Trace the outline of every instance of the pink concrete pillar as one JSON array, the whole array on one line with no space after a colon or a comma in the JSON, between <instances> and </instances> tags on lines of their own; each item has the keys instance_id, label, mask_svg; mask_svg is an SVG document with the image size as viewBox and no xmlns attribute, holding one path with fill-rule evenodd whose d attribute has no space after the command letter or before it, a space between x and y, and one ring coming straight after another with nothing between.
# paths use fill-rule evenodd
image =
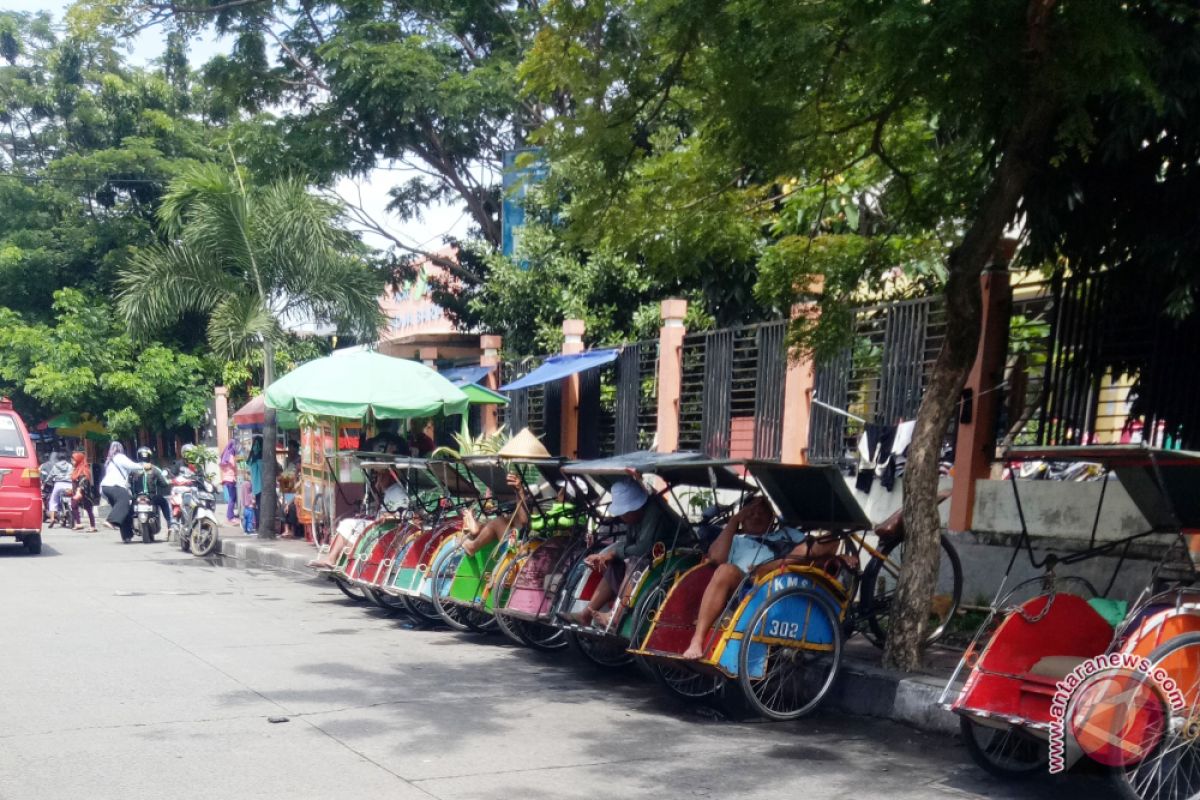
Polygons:
<instances>
[{"instance_id":1,"label":"pink concrete pillar","mask_svg":"<svg viewBox=\"0 0 1200 800\"><path fill-rule=\"evenodd\" d=\"M981 276L982 310L981 334L976 359L965 386L959 416L953 472L953 482L948 528L952 531L969 531L972 527L976 480L987 478L996 446L996 422L1002 393L994 390L1003 382L1012 294L1007 268L986 272Z\"/></svg>"},{"instance_id":2,"label":"pink concrete pillar","mask_svg":"<svg viewBox=\"0 0 1200 800\"><path fill-rule=\"evenodd\" d=\"M574 375L563 379L561 397L561 424L560 455L575 459L578 455L578 415L580 388L579 375ZM586 329L585 321L577 319L568 319L563 322L562 327L564 338L562 354L578 354L584 351L583 336Z\"/></svg>"},{"instance_id":3,"label":"pink concrete pillar","mask_svg":"<svg viewBox=\"0 0 1200 800\"><path fill-rule=\"evenodd\" d=\"M437 367L438 349L435 347L423 347L419 349L419 358L424 365L436 371Z\"/></svg>"},{"instance_id":4,"label":"pink concrete pillar","mask_svg":"<svg viewBox=\"0 0 1200 800\"><path fill-rule=\"evenodd\" d=\"M804 352L794 357L789 353L784 386L781 455L781 462L792 464L806 464L807 460L813 395L815 379L815 365L811 352ZM792 320L803 318L815 319L819 312L816 302L802 302L792 306Z\"/></svg>"},{"instance_id":5,"label":"pink concrete pillar","mask_svg":"<svg viewBox=\"0 0 1200 800\"><path fill-rule=\"evenodd\" d=\"M663 323L660 332L658 375L657 434L657 451L662 452L675 452L678 448L681 386L682 376L682 348L686 331L684 320L687 310L687 301L679 298L662 300L660 308Z\"/></svg>"},{"instance_id":6,"label":"pink concrete pillar","mask_svg":"<svg viewBox=\"0 0 1200 800\"><path fill-rule=\"evenodd\" d=\"M219 452L223 452L230 439L230 422L228 404L228 392L225 386L216 386L214 393L214 411L217 445Z\"/></svg>"},{"instance_id":7,"label":"pink concrete pillar","mask_svg":"<svg viewBox=\"0 0 1200 800\"><path fill-rule=\"evenodd\" d=\"M480 366L492 369L482 381L485 386L493 390L497 390L500 384L499 368L500 364L500 352L502 348L502 337L494 335L482 335L480 339L481 354L480 361ZM486 435L493 435L498 428L497 409L496 405L486 404L480 406L482 431ZM508 433L516 434L516 430Z\"/></svg>"}]
</instances>

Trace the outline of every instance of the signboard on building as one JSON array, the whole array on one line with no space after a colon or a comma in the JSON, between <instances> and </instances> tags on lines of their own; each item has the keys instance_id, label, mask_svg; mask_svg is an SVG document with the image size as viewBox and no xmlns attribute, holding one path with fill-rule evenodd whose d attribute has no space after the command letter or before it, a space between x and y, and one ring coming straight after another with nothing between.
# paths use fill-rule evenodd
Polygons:
<instances>
[{"instance_id":1,"label":"signboard on building","mask_svg":"<svg viewBox=\"0 0 1200 800\"><path fill-rule=\"evenodd\" d=\"M525 221L524 199L530 187L545 180L548 173L547 164L539 158L540 148L521 148L504 152L502 159L503 168L502 189L502 254L511 258L518 248L521 230ZM523 267L528 265L521 261Z\"/></svg>"}]
</instances>

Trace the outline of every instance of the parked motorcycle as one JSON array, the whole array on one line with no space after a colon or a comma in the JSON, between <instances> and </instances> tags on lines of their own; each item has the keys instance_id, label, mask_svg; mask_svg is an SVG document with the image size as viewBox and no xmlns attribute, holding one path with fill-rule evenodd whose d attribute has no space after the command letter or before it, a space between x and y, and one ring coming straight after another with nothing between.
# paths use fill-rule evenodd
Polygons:
<instances>
[{"instance_id":1,"label":"parked motorcycle","mask_svg":"<svg viewBox=\"0 0 1200 800\"><path fill-rule=\"evenodd\" d=\"M172 510L171 533L181 550L203 558L215 550L219 541L217 520L215 512L216 501L214 488L207 478L184 465L172 481L172 490L169 500Z\"/></svg>"}]
</instances>

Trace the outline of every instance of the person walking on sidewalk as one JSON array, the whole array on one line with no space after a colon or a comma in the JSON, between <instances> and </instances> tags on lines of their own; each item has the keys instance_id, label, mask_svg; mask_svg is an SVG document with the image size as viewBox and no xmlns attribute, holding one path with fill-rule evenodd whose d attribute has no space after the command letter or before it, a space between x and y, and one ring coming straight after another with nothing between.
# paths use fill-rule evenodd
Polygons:
<instances>
[{"instance_id":1,"label":"person walking on sidewalk","mask_svg":"<svg viewBox=\"0 0 1200 800\"><path fill-rule=\"evenodd\" d=\"M247 462L251 485L251 492L254 498L254 507L256 511L256 520L255 531L258 527L258 522L261 518L259 511L261 503L262 479L263 437L256 434L253 439Z\"/></svg>"},{"instance_id":2,"label":"person walking on sidewalk","mask_svg":"<svg viewBox=\"0 0 1200 800\"><path fill-rule=\"evenodd\" d=\"M129 489L129 476L139 469L138 464L126 455L122 443L114 441L109 448L100 487L102 493L111 506L107 521L110 527L120 528L123 538L132 538L132 518L131 513L132 495Z\"/></svg>"},{"instance_id":3,"label":"person walking on sidewalk","mask_svg":"<svg viewBox=\"0 0 1200 800\"><path fill-rule=\"evenodd\" d=\"M220 477L227 506L226 512L227 522L233 523L237 520L238 510L237 469L237 457L241 451L237 439L231 439L222 452L219 462Z\"/></svg>"},{"instance_id":4,"label":"person walking on sidewalk","mask_svg":"<svg viewBox=\"0 0 1200 800\"><path fill-rule=\"evenodd\" d=\"M71 504L73 520L75 530L84 530L80 513L81 506L85 511L89 520L88 532L97 532L95 520L94 508L96 497L90 466L83 451L75 451L72 455L73 469L71 474L73 491L71 497Z\"/></svg>"}]
</instances>

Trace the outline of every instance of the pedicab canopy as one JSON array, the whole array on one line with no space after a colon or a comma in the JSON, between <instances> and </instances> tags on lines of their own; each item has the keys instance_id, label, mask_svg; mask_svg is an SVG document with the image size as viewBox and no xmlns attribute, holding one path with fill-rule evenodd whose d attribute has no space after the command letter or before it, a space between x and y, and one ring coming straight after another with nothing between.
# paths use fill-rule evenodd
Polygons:
<instances>
[{"instance_id":1,"label":"pedicab canopy","mask_svg":"<svg viewBox=\"0 0 1200 800\"><path fill-rule=\"evenodd\" d=\"M661 453L652 451L639 451L600 459L574 462L564 467L565 474L586 475L607 486L634 474L659 474L662 469L689 463L710 462L709 458L699 453L689 452Z\"/></svg>"},{"instance_id":2,"label":"pedicab canopy","mask_svg":"<svg viewBox=\"0 0 1200 800\"><path fill-rule=\"evenodd\" d=\"M369 417L377 420L466 414L470 400L463 392L435 371L418 362L386 356L372 351L360 351L343 355L329 356L307 362L276 381L265 392L266 404L278 410L332 417L358 419Z\"/></svg>"},{"instance_id":3,"label":"pedicab canopy","mask_svg":"<svg viewBox=\"0 0 1200 800\"><path fill-rule=\"evenodd\" d=\"M834 465L818 466L785 465L776 462L748 461L746 465L748 472L775 507L783 524L804 530L817 529L840 530L867 530L873 526L853 495L839 469Z\"/></svg>"},{"instance_id":4,"label":"pedicab canopy","mask_svg":"<svg viewBox=\"0 0 1200 800\"><path fill-rule=\"evenodd\" d=\"M1014 447L1006 451L1004 461L1030 461L1095 462L1115 473L1125 491L1155 532L1200 531L1200 452L1168 450L1134 444L1128 445L1066 446L1050 447Z\"/></svg>"}]
</instances>

